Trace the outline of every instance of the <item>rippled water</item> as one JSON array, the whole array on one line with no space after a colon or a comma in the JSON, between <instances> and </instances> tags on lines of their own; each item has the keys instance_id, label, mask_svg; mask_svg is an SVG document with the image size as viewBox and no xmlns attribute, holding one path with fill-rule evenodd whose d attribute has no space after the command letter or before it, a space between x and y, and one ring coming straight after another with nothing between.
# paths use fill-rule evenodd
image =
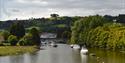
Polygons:
<instances>
[{"instance_id":1,"label":"rippled water","mask_svg":"<svg viewBox=\"0 0 125 63\"><path fill-rule=\"evenodd\" d=\"M79 51L77 50L75 50L71 49L69 45L63 44L57 44L60 45L56 48L54 48L50 46L46 46L42 47L45 49L43 50L41 50L33 54L27 54L16 56L8 56L0 57L0 63L104 63L102 62L107 63L125 63L125 54L121 53L108 51L102 50L93 49L89 49L89 53L95 53L96 55L97 56L85 55L80 55Z\"/></svg>"}]
</instances>

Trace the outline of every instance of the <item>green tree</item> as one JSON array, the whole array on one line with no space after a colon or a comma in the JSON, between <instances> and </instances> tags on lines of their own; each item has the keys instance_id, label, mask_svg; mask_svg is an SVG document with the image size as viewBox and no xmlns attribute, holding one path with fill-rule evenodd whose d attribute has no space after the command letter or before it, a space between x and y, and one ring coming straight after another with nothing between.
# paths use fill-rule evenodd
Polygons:
<instances>
[{"instance_id":1,"label":"green tree","mask_svg":"<svg viewBox=\"0 0 125 63\"><path fill-rule=\"evenodd\" d=\"M1 34L4 38L4 40L7 40L10 34L8 31L3 30L1 33Z\"/></svg>"},{"instance_id":2,"label":"green tree","mask_svg":"<svg viewBox=\"0 0 125 63\"><path fill-rule=\"evenodd\" d=\"M36 28L32 28L29 33L32 34L32 40L35 44L36 45L40 45L41 43L40 39L39 32Z\"/></svg>"},{"instance_id":3,"label":"green tree","mask_svg":"<svg viewBox=\"0 0 125 63\"><path fill-rule=\"evenodd\" d=\"M12 35L11 34L8 38L8 42L13 46L15 46L17 44L18 40L16 36Z\"/></svg>"},{"instance_id":4,"label":"green tree","mask_svg":"<svg viewBox=\"0 0 125 63\"><path fill-rule=\"evenodd\" d=\"M60 15L56 14L51 14L49 15L53 18L56 18Z\"/></svg>"},{"instance_id":5,"label":"green tree","mask_svg":"<svg viewBox=\"0 0 125 63\"><path fill-rule=\"evenodd\" d=\"M87 42L87 39L89 39L89 37L84 37L89 35L88 34L89 30L96 28L96 27L103 26L103 24L104 24L108 22L108 20L101 16L97 15L93 16L85 17L77 21L75 21L74 25L72 27L72 32L71 36L72 34L71 39L71 43L74 43L81 44L81 42L84 43L82 42Z\"/></svg>"},{"instance_id":6,"label":"green tree","mask_svg":"<svg viewBox=\"0 0 125 63\"><path fill-rule=\"evenodd\" d=\"M19 40L18 45L24 46L28 46L35 45L35 44L32 40L33 37L32 34L27 33L23 38Z\"/></svg>"},{"instance_id":7,"label":"green tree","mask_svg":"<svg viewBox=\"0 0 125 63\"><path fill-rule=\"evenodd\" d=\"M67 31L64 31L62 34L62 38L70 39L71 35L71 32Z\"/></svg>"},{"instance_id":8,"label":"green tree","mask_svg":"<svg viewBox=\"0 0 125 63\"><path fill-rule=\"evenodd\" d=\"M12 24L10 28L10 33L13 35L17 36L18 39L24 36L25 34L25 30L23 24L21 22L17 22L13 24Z\"/></svg>"}]
</instances>

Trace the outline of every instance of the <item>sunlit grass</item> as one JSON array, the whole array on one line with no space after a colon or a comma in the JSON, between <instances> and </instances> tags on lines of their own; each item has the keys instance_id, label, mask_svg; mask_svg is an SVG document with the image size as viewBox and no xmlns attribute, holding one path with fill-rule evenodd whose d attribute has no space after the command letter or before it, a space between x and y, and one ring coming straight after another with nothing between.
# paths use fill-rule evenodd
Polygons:
<instances>
[{"instance_id":1,"label":"sunlit grass","mask_svg":"<svg viewBox=\"0 0 125 63\"><path fill-rule=\"evenodd\" d=\"M53 25L56 27L63 28L67 26L64 24L59 24L57 25Z\"/></svg>"},{"instance_id":2,"label":"sunlit grass","mask_svg":"<svg viewBox=\"0 0 125 63\"><path fill-rule=\"evenodd\" d=\"M35 46L0 46L0 56L13 55L17 55L27 53L32 53L38 50Z\"/></svg>"}]
</instances>

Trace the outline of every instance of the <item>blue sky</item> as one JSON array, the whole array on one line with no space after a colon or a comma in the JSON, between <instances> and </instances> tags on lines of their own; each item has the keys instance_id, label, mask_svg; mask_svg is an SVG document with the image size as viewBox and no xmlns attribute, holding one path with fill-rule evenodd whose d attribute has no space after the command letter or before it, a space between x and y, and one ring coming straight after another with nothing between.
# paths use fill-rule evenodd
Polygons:
<instances>
[{"instance_id":1,"label":"blue sky","mask_svg":"<svg viewBox=\"0 0 125 63\"><path fill-rule=\"evenodd\" d=\"M20 19L28 19L32 17L37 18L46 17L50 17L48 16L52 13L56 13L62 16L85 16L98 14L103 15L107 14L110 15L115 15L122 14L124 13L125 15L125 0L0 0L0 20L8 20L17 18Z\"/></svg>"}]
</instances>

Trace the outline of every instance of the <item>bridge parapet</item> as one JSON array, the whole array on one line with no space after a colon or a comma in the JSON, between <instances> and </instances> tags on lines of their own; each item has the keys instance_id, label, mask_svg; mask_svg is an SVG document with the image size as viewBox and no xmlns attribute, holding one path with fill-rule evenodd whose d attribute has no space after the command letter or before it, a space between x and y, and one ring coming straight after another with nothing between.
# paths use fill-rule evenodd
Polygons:
<instances>
[{"instance_id":1,"label":"bridge parapet","mask_svg":"<svg viewBox=\"0 0 125 63\"><path fill-rule=\"evenodd\" d=\"M41 42L54 42L58 43L62 42L66 43L68 41L66 39L58 38L41 38Z\"/></svg>"}]
</instances>

